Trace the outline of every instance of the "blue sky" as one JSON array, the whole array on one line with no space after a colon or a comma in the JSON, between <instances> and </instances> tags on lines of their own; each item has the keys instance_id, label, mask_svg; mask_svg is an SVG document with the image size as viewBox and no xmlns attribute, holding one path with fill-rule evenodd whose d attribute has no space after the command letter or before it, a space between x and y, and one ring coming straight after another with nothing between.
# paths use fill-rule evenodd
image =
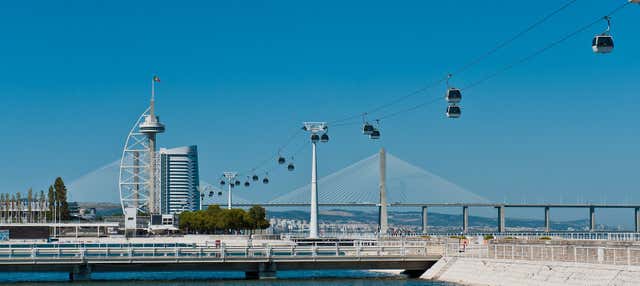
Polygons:
<instances>
[{"instance_id":1,"label":"blue sky","mask_svg":"<svg viewBox=\"0 0 640 286\"><path fill-rule=\"evenodd\" d=\"M147 105L151 76L157 73L162 80L158 93L158 112L168 131L159 137L160 146L169 147L190 144L199 145L201 178L213 182L226 169L247 169L271 155L304 120L334 120L362 112L409 93L467 63L561 5L566 1L488 1L405 1L398 3L379 1L206 1L196 2L156 1L24 1L0 3L0 93L1 151L0 180L6 193L44 187L58 175L71 180L119 158L127 130ZM321 146L320 175L327 174L374 153L383 145L395 155L495 201L599 201L640 203L636 178L640 154L637 116L640 66L640 39L637 34L639 6L633 5L614 15L612 30L617 45L611 55L594 55L589 44L593 35L605 29L604 21L544 54L465 93L461 120L444 119L445 100L381 122L383 139L375 143L360 135L359 125L330 128L331 143ZM578 1L537 29L450 82L455 85L464 86L540 48L602 15L625 1ZM279 169L271 173L275 182L262 192L292 190L308 182L308 150L295 157L299 167L292 175ZM444 83L380 113L394 112L444 94ZM306 140L302 134L283 152L286 156Z\"/></svg>"}]
</instances>

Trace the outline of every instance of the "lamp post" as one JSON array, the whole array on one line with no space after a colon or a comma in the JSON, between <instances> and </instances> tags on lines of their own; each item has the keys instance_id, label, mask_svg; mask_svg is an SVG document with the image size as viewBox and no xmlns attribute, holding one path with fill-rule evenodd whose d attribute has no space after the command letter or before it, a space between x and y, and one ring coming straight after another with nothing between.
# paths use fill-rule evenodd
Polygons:
<instances>
[{"instance_id":1,"label":"lamp post","mask_svg":"<svg viewBox=\"0 0 640 286\"><path fill-rule=\"evenodd\" d=\"M318 141L325 143L329 141L329 136L327 135L328 127L326 122L304 122L302 129L311 133L312 151L312 163L311 186L310 215L309 234L309 238L318 238L318 201L317 178L317 162L316 145Z\"/></svg>"},{"instance_id":2,"label":"lamp post","mask_svg":"<svg viewBox=\"0 0 640 286\"><path fill-rule=\"evenodd\" d=\"M237 177L237 172L225 172L224 171L223 176L227 181L228 189L228 206L227 206L229 210L232 208L232 191L233 185L235 181L236 175Z\"/></svg>"}]
</instances>

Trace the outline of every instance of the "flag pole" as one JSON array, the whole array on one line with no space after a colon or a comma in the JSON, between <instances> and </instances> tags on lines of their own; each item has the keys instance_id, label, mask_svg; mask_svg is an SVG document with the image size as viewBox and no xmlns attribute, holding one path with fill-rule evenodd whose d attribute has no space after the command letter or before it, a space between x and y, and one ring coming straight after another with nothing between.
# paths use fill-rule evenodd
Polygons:
<instances>
[{"instance_id":1,"label":"flag pole","mask_svg":"<svg viewBox=\"0 0 640 286\"><path fill-rule=\"evenodd\" d=\"M152 77L152 87L150 109L150 114L153 118L154 113L154 109L155 93L155 77L156 76Z\"/></svg>"}]
</instances>

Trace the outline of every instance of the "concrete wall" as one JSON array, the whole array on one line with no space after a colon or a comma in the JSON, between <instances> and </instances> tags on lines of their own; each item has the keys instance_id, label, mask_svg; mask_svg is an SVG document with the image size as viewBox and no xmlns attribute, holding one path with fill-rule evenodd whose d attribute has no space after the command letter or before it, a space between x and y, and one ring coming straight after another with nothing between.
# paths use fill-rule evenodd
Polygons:
<instances>
[{"instance_id":1,"label":"concrete wall","mask_svg":"<svg viewBox=\"0 0 640 286\"><path fill-rule=\"evenodd\" d=\"M543 286L568 285L640 285L640 266L625 266L590 264L582 264L563 262L526 261L504 260L458 257L450 257L441 259L420 278L458 283L466 285L539 285Z\"/></svg>"}]
</instances>

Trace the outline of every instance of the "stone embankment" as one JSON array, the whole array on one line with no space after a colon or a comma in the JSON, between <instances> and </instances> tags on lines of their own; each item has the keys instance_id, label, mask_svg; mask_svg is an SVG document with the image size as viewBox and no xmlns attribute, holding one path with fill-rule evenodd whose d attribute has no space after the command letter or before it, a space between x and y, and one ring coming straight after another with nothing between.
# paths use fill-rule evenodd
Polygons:
<instances>
[{"instance_id":1,"label":"stone embankment","mask_svg":"<svg viewBox=\"0 0 640 286\"><path fill-rule=\"evenodd\" d=\"M640 285L640 245L634 243L624 242L547 241L509 242L501 241L475 247L471 247L461 251L457 248L430 268L421 278L425 279L452 282L467 285L538 285L542 286L571 285Z\"/></svg>"}]
</instances>

